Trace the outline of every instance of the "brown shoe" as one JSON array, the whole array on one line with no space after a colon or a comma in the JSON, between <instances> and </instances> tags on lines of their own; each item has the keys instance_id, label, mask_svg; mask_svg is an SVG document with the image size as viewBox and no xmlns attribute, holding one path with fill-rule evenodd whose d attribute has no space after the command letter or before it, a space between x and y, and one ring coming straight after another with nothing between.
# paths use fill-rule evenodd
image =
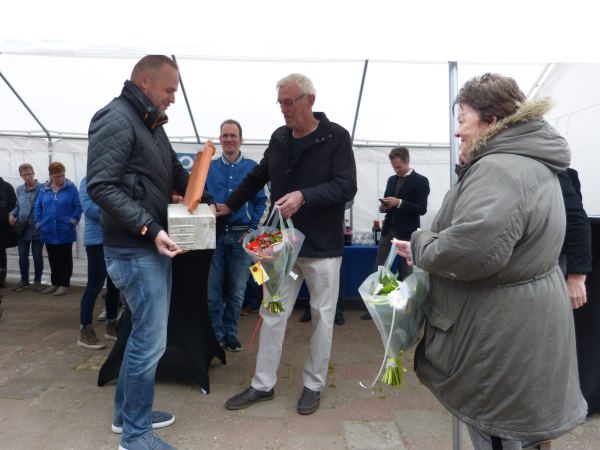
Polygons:
<instances>
[{"instance_id":1,"label":"brown shoe","mask_svg":"<svg viewBox=\"0 0 600 450\"><path fill-rule=\"evenodd\" d=\"M92 349L101 349L105 347L105 344L100 342L97 337L93 328L89 325L80 330L80 335L77 344L85 348Z\"/></svg>"}]
</instances>

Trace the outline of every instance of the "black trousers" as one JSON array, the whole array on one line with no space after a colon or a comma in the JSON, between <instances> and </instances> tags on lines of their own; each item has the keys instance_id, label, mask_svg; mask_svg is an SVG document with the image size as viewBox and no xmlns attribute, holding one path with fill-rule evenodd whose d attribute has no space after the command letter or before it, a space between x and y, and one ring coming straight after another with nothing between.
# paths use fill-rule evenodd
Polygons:
<instances>
[{"instance_id":1,"label":"black trousers","mask_svg":"<svg viewBox=\"0 0 600 450\"><path fill-rule=\"evenodd\" d=\"M51 271L51 284L54 286L59 286L70 287L70 280L73 272L72 243L56 244L52 244L46 243L46 247Z\"/></svg>"},{"instance_id":2,"label":"black trousers","mask_svg":"<svg viewBox=\"0 0 600 450\"><path fill-rule=\"evenodd\" d=\"M387 258L391 248L391 240L395 237L391 228L390 228L385 235L382 235L379 243L374 270L377 271L378 266L383 265ZM399 256L397 257L399 261L398 265L399 279L403 280L411 274L412 274L412 267L408 266L405 259Z\"/></svg>"}]
</instances>

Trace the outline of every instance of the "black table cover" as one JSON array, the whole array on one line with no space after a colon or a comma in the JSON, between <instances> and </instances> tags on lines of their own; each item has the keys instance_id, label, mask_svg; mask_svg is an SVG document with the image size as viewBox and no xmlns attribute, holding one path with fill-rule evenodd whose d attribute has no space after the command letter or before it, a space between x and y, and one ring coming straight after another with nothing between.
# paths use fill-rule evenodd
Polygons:
<instances>
[{"instance_id":1,"label":"black table cover","mask_svg":"<svg viewBox=\"0 0 600 450\"><path fill-rule=\"evenodd\" d=\"M212 250L190 251L173 259L173 279L168 327L167 348L157 367L157 377L165 376L195 380L206 393L210 392L208 368L213 358L218 357L222 363L226 364L225 353L215 338L208 314L207 297L207 282ZM131 330L130 313L126 307L119 322L118 337L108 357L99 372L98 385L102 386L108 382L117 379L128 336Z\"/></svg>"}]
</instances>

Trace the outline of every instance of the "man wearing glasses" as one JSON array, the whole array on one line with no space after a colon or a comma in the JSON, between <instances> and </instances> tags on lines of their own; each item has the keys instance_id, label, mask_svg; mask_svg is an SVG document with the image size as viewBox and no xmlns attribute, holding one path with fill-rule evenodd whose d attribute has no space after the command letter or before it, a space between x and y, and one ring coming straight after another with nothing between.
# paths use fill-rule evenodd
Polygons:
<instances>
[{"instance_id":1,"label":"man wearing glasses","mask_svg":"<svg viewBox=\"0 0 600 450\"><path fill-rule=\"evenodd\" d=\"M345 203L353 199L357 189L355 163L349 133L339 125L329 121L324 113L311 111L317 94L309 78L300 74L292 74L277 82L278 102L286 124L274 132L258 166L249 173L237 188L218 209L218 215L225 215L237 210L270 181L272 192L272 202L279 207L284 218L292 217L295 227L305 235L305 240L293 270L299 276L295 279L287 276L281 288L281 302L285 311L276 314L262 308L263 325L261 329L255 373L249 388L226 401L225 408L233 410L245 408L257 402L274 398L274 392L286 326L302 283L305 279L310 295L313 331L310 343L310 355L304 367L303 376L304 387L297 405L298 414L311 414L319 408L320 392L324 388L331 350L332 334L339 284L339 275L344 243L343 231Z\"/></svg>"},{"instance_id":2,"label":"man wearing glasses","mask_svg":"<svg viewBox=\"0 0 600 450\"><path fill-rule=\"evenodd\" d=\"M25 163L19 166L19 172L24 184L17 187L16 192L17 202L15 207L9 214L9 223L17 228L17 240L19 258L20 280L13 290L20 291L31 286L29 280L29 257L30 249L33 257L34 269L34 277L32 290L37 291L41 290L41 279L44 267L43 254L42 255L44 243L40 239L39 229L34 226L33 214L33 210L41 184L35 178L35 173L31 164Z\"/></svg>"}]
</instances>

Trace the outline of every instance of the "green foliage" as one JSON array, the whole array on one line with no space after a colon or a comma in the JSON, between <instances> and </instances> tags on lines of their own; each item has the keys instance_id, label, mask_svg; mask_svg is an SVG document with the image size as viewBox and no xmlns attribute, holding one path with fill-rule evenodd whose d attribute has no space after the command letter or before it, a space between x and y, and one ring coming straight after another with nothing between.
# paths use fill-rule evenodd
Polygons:
<instances>
[{"instance_id":1,"label":"green foliage","mask_svg":"<svg viewBox=\"0 0 600 450\"><path fill-rule=\"evenodd\" d=\"M399 285L398 277L398 273L394 274L381 270L380 272L378 281L383 287L379 291L374 293L377 295L386 295L395 290L398 289Z\"/></svg>"}]
</instances>

